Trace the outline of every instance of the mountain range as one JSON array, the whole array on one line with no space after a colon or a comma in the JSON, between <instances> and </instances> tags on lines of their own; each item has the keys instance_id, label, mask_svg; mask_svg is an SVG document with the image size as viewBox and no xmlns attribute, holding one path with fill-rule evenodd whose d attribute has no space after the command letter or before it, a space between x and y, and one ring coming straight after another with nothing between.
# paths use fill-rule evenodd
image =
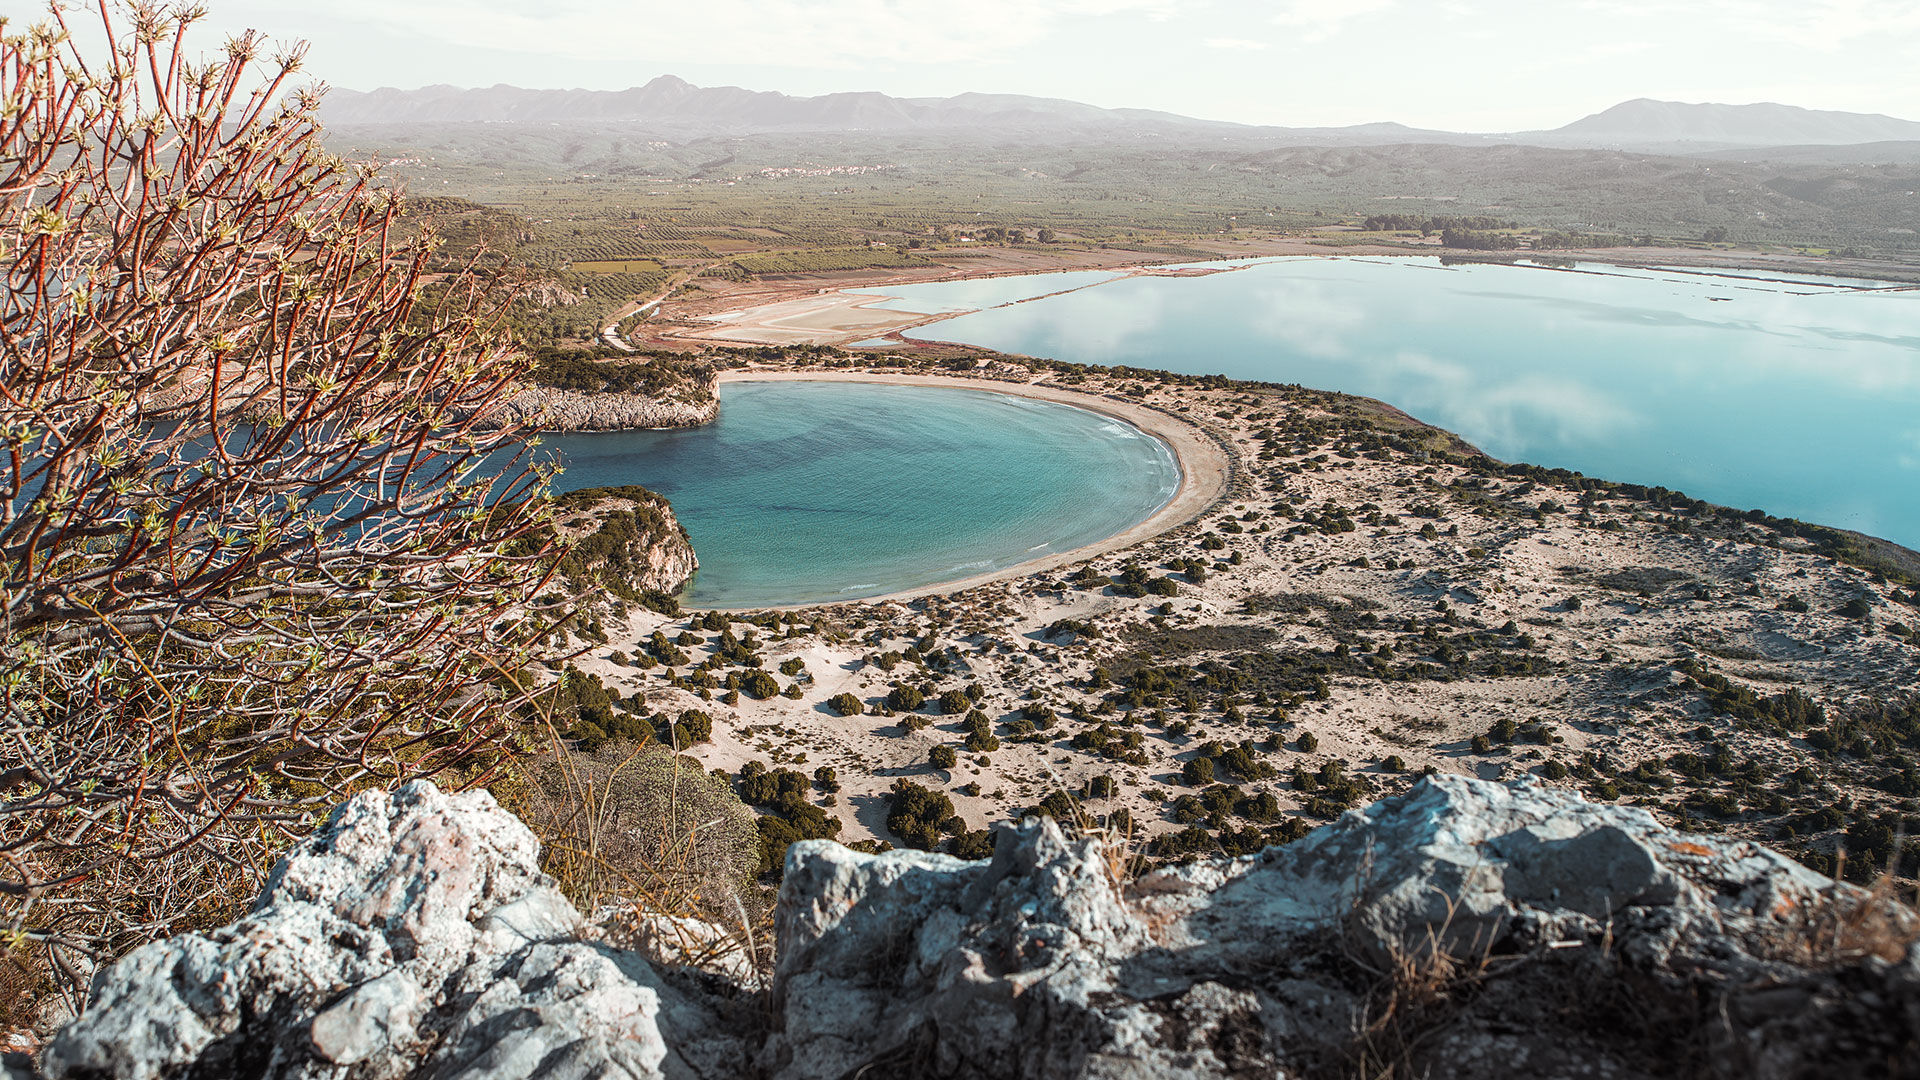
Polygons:
<instances>
[{"instance_id":1,"label":"mountain range","mask_svg":"<svg viewBox=\"0 0 1920 1080\"><path fill-rule=\"evenodd\" d=\"M1506 143L1678 153L1859 146L1868 160L1910 159L1920 138L1920 123L1882 115L1813 110L1771 103L1734 105L1633 100L1552 130L1500 134L1444 132L1383 123L1327 128L1248 126L1143 109L1108 109L1068 100L1005 94L968 93L946 98L901 98L870 91L804 97L732 87L699 87L668 74L637 87L618 91L524 89L503 84L473 89L439 85L419 89L331 90L321 115L330 126L466 123L525 124L623 123L671 137L813 132L915 133L1008 137L1064 137L1076 140L1154 137L1223 138L1285 143L1364 145L1419 143L1474 145Z\"/></svg>"}]
</instances>

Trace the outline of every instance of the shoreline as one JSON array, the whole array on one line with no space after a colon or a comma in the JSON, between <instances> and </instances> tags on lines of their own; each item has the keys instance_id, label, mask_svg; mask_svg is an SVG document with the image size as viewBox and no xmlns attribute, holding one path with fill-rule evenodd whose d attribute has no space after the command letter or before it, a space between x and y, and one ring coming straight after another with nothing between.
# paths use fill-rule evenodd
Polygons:
<instances>
[{"instance_id":1,"label":"shoreline","mask_svg":"<svg viewBox=\"0 0 1920 1080\"><path fill-rule=\"evenodd\" d=\"M749 382L841 382L962 389L1035 399L1075 407L1128 424L1167 447L1180 473L1179 485L1173 495L1152 514L1124 530L1090 544L959 579L868 597L786 605L713 609L725 612L806 610L850 604L881 604L956 593L983 585L1022 578L1128 548L1171 531L1200 517L1228 491L1233 468L1227 454L1199 428L1162 411L1062 387L955 376L744 368L724 371L717 376L717 384Z\"/></svg>"}]
</instances>

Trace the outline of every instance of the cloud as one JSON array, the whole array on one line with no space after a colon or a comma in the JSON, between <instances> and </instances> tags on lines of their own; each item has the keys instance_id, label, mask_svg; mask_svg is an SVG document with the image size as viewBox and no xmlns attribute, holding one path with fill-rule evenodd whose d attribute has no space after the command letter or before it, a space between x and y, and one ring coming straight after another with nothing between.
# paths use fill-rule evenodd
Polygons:
<instances>
[{"instance_id":1,"label":"cloud","mask_svg":"<svg viewBox=\"0 0 1920 1080\"><path fill-rule=\"evenodd\" d=\"M1385 11L1395 5L1396 0L1285 0L1270 20L1273 24L1296 32L1300 40L1309 43L1318 43L1336 35L1350 22Z\"/></svg>"},{"instance_id":2,"label":"cloud","mask_svg":"<svg viewBox=\"0 0 1920 1080\"><path fill-rule=\"evenodd\" d=\"M1009 49L1042 40L1089 19L1126 16L1166 20L1188 9L1197 0L971 0L964 19L934 17L923 0L704 0L700 4L650 6L641 14L622 0L551 0L535 7L520 0L333 0L328 17L463 47L567 57L583 61L634 60L665 62L831 68L871 67L911 56L934 57L946 62L977 62L1004 58Z\"/></svg>"},{"instance_id":3,"label":"cloud","mask_svg":"<svg viewBox=\"0 0 1920 1080\"><path fill-rule=\"evenodd\" d=\"M1695 27L1710 28L1714 38L1738 37L1830 53L1865 39L1893 39L1920 34L1920 5L1909 3L1888 4L1883 0L1768 0L1696 0L1688 9ZM1579 9L1615 22L1638 20L1647 22L1664 38L1671 39L1677 10L1670 4L1631 0L1580 0Z\"/></svg>"},{"instance_id":4,"label":"cloud","mask_svg":"<svg viewBox=\"0 0 1920 1080\"><path fill-rule=\"evenodd\" d=\"M1833 53L1858 40L1871 37L1898 37L1920 32L1920 8L1912 4L1888 4L1880 0L1812 0L1789 7L1760 0L1719 0L1718 6L1729 9L1728 14L1752 20L1736 27L1757 38Z\"/></svg>"},{"instance_id":5,"label":"cloud","mask_svg":"<svg viewBox=\"0 0 1920 1080\"><path fill-rule=\"evenodd\" d=\"M1269 48L1269 43L1262 41L1238 38L1211 37L1204 40L1203 44L1209 48L1233 51L1261 51Z\"/></svg>"},{"instance_id":6,"label":"cloud","mask_svg":"<svg viewBox=\"0 0 1920 1080\"><path fill-rule=\"evenodd\" d=\"M1249 326L1255 333L1282 343L1297 355L1324 360L1344 358L1352 353L1347 340L1366 325L1367 315L1364 305L1338 298L1333 288L1316 282L1279 278L1262 288L1249 305Z\"/></svg>"},{"instance_id":7,"label":"cloud","mask_svg":"<svg viewBox=\"0 0 1920 1080\"><path fill-rule=\"evenodd\" d=\"M1895 458L1896 463L1903 469L1920 471L1920 427L1903 432L1898 438L1905 444Z\"/></svg>"}]
</instances>

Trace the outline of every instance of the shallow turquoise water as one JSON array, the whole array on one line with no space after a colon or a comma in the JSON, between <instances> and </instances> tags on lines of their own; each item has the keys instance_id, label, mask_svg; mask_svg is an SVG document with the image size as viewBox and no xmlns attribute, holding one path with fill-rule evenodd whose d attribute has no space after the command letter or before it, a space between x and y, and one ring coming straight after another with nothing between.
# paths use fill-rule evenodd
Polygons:
<instances>
[{"instance_id":1,"label":"shallow turquoise water","mask_svg":"<svg viewBox=\"0 0 1920 1080\"><path fill-rule=\"evenodd\" d=\"M1102 540L1144 519L1171 498L1179 483L1178 467L1166 445L1130 426L1085 410L1001 394L941 388L818 382L743 382L722 385L720 420L697 429L546 436L542 450L557 451L565 470L556 486L562 490L637 483L666 495L690 533L702 566L682 600L694 607L755 607L854 599L956 580Z\"/></svg>"},{"instance_id":2,"label":"shallow turquoise water","mask_svg":"<svg viewBox=\"0 0 1920 1080\"><path fill-rule=\"evenodd\" d=\"M1715 276L1676 270L1628 270L1586 263L1571 271L1497 265L1442 266L1437 259L1306 258L1235 264L1243 269L1197 278L1138 277L940 322L921 333L1017 353L1299 384L1380 398L1461 435L1499 458L1568 468L1615 480L1666 486L1709 501L1852 528L1920 548L1920 291L1860 291L1875 283L1810 277L1782 283L1751 274ZM940 305L953 285L938 283L885 290L912 303Z\"/></svg>"}]
</instances>

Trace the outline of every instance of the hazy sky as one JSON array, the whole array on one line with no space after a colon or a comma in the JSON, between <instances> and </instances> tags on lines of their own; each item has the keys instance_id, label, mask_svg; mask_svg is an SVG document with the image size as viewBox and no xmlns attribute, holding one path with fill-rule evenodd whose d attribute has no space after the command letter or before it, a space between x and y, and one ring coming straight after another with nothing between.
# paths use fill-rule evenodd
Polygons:
<instances>
[{"instance_id":1,"label":"hazy sky","mask_svg":"<svg viewBox=\"0 0 1920 1080\"><path fill-rule=\"evenodd\" d=\"M624 88L668 72L702 85L731 84L803 94L872 89L902 96L939 96L968 91L1025 93L1255 123L1310 125L1395 120L1423 127L1486 131L1554 127L1632 97L1739 103L1765 101L1920 118L1920 0L1068 0L473 0L205 0L213 10L203 44L216 45L221 32L250 27L312 42L309 72L339 87L512 84L529 87Z\"/></svg>"}]
</instances>

